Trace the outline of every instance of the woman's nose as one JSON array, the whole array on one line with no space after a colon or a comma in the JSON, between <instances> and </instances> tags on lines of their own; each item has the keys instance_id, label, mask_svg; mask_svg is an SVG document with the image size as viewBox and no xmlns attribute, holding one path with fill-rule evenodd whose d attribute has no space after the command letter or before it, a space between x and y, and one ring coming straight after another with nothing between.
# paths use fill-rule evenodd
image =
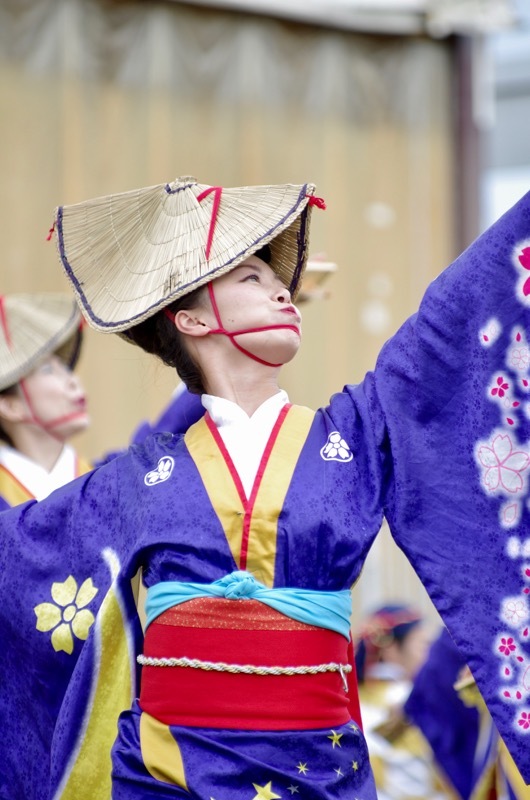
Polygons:
<instances>
[{"instance_id":1,"label":"woman's nose","mask_svg":"<svg viewBox=\"0 0 530 800\"><path fill-rule=\"evenodd\" d=\"M72 386L75 386L76 389L82 388L82 383L80 377L73 371L69 371L69 373L67 379L68 383Z\"/></svg>"},{"instance_id":2,"label":"woman's nose","mask_svg":"<svg viewBox=\"0 0 530 800\"><path fill-rule=\"evenodd\" d=\"M288 289L282 286L278 291L276 295L277 301L283 303L291 303L291 295Z\"/></svg>"}]
</instances>

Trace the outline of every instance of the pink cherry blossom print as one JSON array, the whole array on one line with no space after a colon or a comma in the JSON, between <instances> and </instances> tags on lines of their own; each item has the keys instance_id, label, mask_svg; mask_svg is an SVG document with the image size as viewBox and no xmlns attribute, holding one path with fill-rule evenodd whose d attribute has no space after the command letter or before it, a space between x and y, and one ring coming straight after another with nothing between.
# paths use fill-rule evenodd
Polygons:
<instances>
[{"instance_id":1,"label":"pink cherry blossom print","mask_svg":"<svg viewBox=\"0 0 530 800\"><path fill-rule=\"evenodd\" d=\"M490 446L482 445L478 451L478 458L481 464L485 469L483 476L483 483L486 489L491 492L501 489L511 493L517 493L523 489L523 479L521 475L530 465L530 458L524 451L514 450L510 435L498 434L493 440Z\"/></svg>"},{"instance_id":2,"label":"pink cherry blossom print","mask_svg":"<svg viewBox=\"0 0 530 800\"><path fill-rule=\"evenodd\" d=\"M496 385L491 389L491 394L494 396L499 396L500 398L504 397L505 393L509 388L509 384L505 380L503 376L498 376L496 381Z\"/></svg>"},{"instance_id":3,"label":"pink cherry blossom print","mask_svg":"<svg viewBox=\"0 0 530 800\"><path fill-rule=\"evenodd\" d=\"M524 269L530 270L530 247L525 247L522 251L518 258L519 262ZM526 297L530 294L530 277L525 282L523 286L523 293Z\"/></svg>"},{"instance_id":4,"label":"pink cherry blossom print","mask_svg":"<svg viewBox=\"0 0 530 800\"><path fill-rule=\"evenodd\" d=\"M527 712L522 711L520 716L518 720L518 724L525 730L526 730L530 729L530 714Z\"/></svg>"},{"instance_id":5,"label":"pink cherry blossom print","mask_svg":"<svg viewBox=\"0 0 530 800\"><path fill-rule=\"evenodd\" d=\"M530 247L525 247L522 251L518 258L520 263L524 269L530 270Z\"/></svg>"},{"instance_id":6,"label":"pink cherry blossom print","mask_svg":"<svg viewBox=\"0 0 530 800\"><path fill-rule=\"evenodd\" d=\"M513 651L515 651L516 647L514 641L512 637L501 637L501 643L498 648L501 653L506 656L510 656Z\"/></svg>"},{"instance_id":7,"label":"pink cherry blossom print","mask_svg":"<svg viewBox=\"0 0 530 800\"><path fill-rule=\"evenodd\" d=\"M519 371L525 371L530 365L530 352L526 346L521 346L517 347L512 347L510 354L510 363L513 368Z\"/></svg>"},{"instance_id":8,"label":"pink cherry blossom print","mask_svg":"<svg viewBox=\"0 0 530 800\"><path fill-rule=\"evenodd\" d=\"M508 598L503 602L502 611L502 618L512 626L518 625L528 619L528 609L526 600L516 597L512 598Z\"/></svg>"},{"instance_id":9,"label":"pink cherry blossom print","mask_svg":"<svg viewBox=\"0 0 530 800\"><path fill-rule=\"evenodd\" d=\"M525 671L522 681L523 687L526 691L530 691L530 667L528 667Z\"/></svg>"},{"instance_id":10,"label":"pink cherry blossom print","mask_svg":"<svg viewBox=\"0 0 530 800\"><path fill-rule=\"evenodd\" d=\"M520 515L520 511L519 506L517 502L513 502L505 506L502 510L502 521L505 526L512 526L518 522Z\"/></svg>"}]
</instances>

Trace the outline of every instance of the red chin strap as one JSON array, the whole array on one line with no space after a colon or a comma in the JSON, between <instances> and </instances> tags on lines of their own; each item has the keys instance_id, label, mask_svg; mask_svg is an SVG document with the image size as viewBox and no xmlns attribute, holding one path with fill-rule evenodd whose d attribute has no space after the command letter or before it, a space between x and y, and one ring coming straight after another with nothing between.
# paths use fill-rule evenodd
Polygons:
<instances>
[{"instance_id":1,"label":"red chin strap","mask_svg":"<svg viewBox=\"0 0 530 800\"><path fill-rule=\"evenodd\" d=\"M246 334L270 330L281 329L293 330L299 337L300 333L299 329L296 325L281 324L229 331L225 329L222 323L215 297L212 283L210 281L207 286L213 310L219 327L209 331L208 335L224 335L228 337L232 343L237 349L248 357L266 366L275 367L281 367L282 363L272 363L260 358L236 342L235 337ZM163 313L174 323L175 316L170 310L166 308Z\"/></svg>"},{"instance_id":2,"label":"red chin strap","mask_svg":"<svg viewBox=\"0 0 530 800\"><path fill-rule=\"evenodd\" d=\"M84 415L85 411L80 411L58 417L47 422L41 420L35 412L33 406L28 390L23 379L18 382L30 414L28 417L21 419L22 422L34 424L44 430L58 440L63 441L52 431L57 427L64 423ZM9 327L5 310L5 297L0 294L0 326L4 333L8 347L11 349L12 344ZM84 320L80 323L80 328L83 328ZM51 238L52 228L48 238Z\"/></svg>"},{"instance_id":3,"label":"red chin strap","mask_svg":"<svg viewBox=\"0 0 530 800\"><path fill-rule=\"evenodd\" d=\"M235 339L236 336L252 333L278 329L282 329L293 330L298 336L300 332L297 326L285 324L279 325L274 325L228 331L223 326L220 316L214 293L213 285L210 281L207 286L212 307L219 327L209 331L209 335L219 334L227 336L231 342L237 349L248 357L264 365L272 367L279 367L283 364L275 364L260 358L241 346Z\"/></svg>"},{"instance_id":4,"label":"red chin strap","mask_svg":"<svg viewBox=\"0 0 530 800\"><path fill-rule=\"evenodd\" d=\"M34 424L59 441L63 441L61 437L54 433L54 429L65 423L85 415L85 411L77 411L57 417L47 422L41 419L35 411L28 391L25 382L22 378L19 383L23 396L30 413L28 417L23 418L21 422Z\"/></svg>"}]
</instances>

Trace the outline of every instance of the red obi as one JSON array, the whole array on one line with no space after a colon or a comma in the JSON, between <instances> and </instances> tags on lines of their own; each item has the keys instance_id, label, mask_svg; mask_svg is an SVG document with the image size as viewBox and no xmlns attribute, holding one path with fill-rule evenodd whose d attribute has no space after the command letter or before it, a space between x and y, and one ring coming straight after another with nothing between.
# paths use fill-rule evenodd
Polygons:
<instances>
[{"instance_id":1,"label":"red obi","mask_svg":"<svg viewBox=\"0 0 530 800\"><path fill-rule=\"evenodd\" d=\"M141 709L167 725L237 729L274 730L327 728L344 724L352 718L360 722L355 672L348 674L349 692L345 691L343 678L339 672L325 672L316 674L266 675L220 672L180 666L143 666L140 699ZM294 620L258 601L250 599L200 598L177 605L160 615L146 630L143 656L158 658L184 658L235 665L251 665L259 667L292 667L328 664L353 664L352 647L341 634Z\"/></svg>"}]
</instances>

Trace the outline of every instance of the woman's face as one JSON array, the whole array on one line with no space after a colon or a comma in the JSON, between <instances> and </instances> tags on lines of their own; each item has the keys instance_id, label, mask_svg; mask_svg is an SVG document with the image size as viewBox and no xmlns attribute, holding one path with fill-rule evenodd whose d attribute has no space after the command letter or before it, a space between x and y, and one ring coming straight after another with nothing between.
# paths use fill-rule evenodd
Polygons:
<instances>
[{"instance_id":1,"label":"woman's face","mask_svg":"<svg viewBox=\"0 0 530 800\"><path fill-rule=\"evenodd\" d=\"M65 441L75 434L84 431L89 424L86 396L80 380L58 356L52 355L41 362L39 366L23 380L23 386L18 389L21 401L30 406L26 412L27 416L34 418L43 427L59 439Z\"/></svg>"},{"instance_id":2,"label":"woman's face","mask_svg":"<svg viewBox=\"0 0 530 800\"><path fill-rule=\"evenodd\" d=\"M251 256L239 266L225 275L213 281L212 286L222 325L229 332L258 328L268 328L257 332L238 335L236 340L239 345L258 357L270 363L279 364L288 363L298 351L301 339L301 316L299 311L291 302L290 293L270 266L256 256ZM212 328L218 327L214 317L210 320ZM234 346L227 341L229 347Z\"/></svg>"}]
</instances>

